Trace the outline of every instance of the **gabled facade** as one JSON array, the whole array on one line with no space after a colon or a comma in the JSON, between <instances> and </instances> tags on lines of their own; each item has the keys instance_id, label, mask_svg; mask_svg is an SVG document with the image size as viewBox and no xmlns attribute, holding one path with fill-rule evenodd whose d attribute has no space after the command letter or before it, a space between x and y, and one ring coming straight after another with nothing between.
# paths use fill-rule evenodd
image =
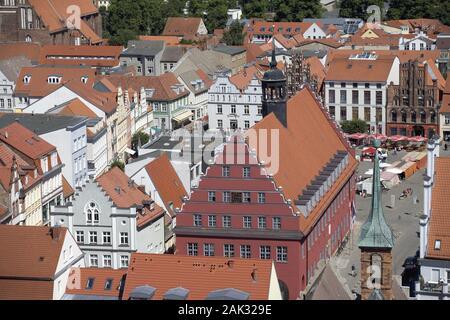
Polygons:
<instances>
[{"instance_id":1,"label":"gabled facade","mask_svg":"<svg viewBox=\"0 0 450 320\"><path fill-rule=\"evenodd\" d=\"M436 48L436 40L428 37L424 32L420 32L416 34L415 33L414 37L408 38L400 37L398 46L399 50L421 50L419 51L428 50L435 50Z\"/></svg>"}]
</instances>

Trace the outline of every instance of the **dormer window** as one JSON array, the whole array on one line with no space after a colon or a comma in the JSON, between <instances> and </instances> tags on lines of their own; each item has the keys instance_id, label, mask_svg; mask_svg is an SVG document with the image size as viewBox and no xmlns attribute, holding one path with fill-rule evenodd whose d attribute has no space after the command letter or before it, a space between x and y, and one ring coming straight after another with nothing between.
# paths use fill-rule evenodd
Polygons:
<instances>
[{"instance_id":1,"label":"dormer window","mask_svg":"<svg viewBox=\"0 0 450 320\"><path fill-rule=\"evenodd\" d=\"M441 246L441 240L435 240L435 244L434 249L436 250L440 250Z\"/></svg>"},{"instance_id":2,"label":"dormer window","mask_svg":"<svg viewBox=\"0 0 450 320\"><path fill-rule=\"evenodd\" d=\"M30 80L31 80L31 76L29 75L25 75L23 79L24 84L29 84Z\"/></svg>"},{"instance_id":3,"label":"dormer window","mask_svg":"<svg viewBox=\"0 0 450 320\"><path fill-rule=\"evenodd\" d=\"M61 77L59 76L49 76L48 79L48 83L51 84L59 84L61 81Z\"/></svg>"},{"instance_id":4,"label":"dormer window","mask_svg":"<svg viewBox=\"0 0 450 320\"><path fill-rule=\"evenodd\" d=\"M89 78L87 77L89 76L82 76L81 78L81 82L85 84L87 83Z\"/></svg>"}]
</instances>

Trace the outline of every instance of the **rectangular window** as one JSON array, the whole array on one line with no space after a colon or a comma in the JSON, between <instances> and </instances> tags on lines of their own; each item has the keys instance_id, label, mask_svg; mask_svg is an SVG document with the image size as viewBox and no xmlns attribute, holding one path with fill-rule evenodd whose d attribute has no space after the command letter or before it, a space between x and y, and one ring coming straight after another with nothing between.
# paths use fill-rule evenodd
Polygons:
<instances>
[{"instance_id":1,"label":"rectangular window","mask_svg":"<svg viewBox=\"0 0 450 320\"><path fill-rule=\"evenodd\" d=\"M347 108L342 106L340 108L340 118L341 118L340 120L342 121L347 120Z\"/></svg>"},{"instance_id":2,"label":"rectangular window","mask_svg":"<svg viewBox=\"0 0 450 320\"><path fill-rule=\"evenodd\" d=\"M214 256L215 254L215 249L214 244L209 243L205 243L207 244L204 244L204 256Z\"/></svg>"},{"instance_id":3,"label":"rectangular window","mask_svg":"<svg viewBox=\"0 0 450 320\"><path fill-rule=\"evenodd\" d=\"M187 254L190 256L198 256L198 244L196 243L188 243L187 246Z\"/></svg>"},{"instance_id":4,"label":"rectangular window","mask_svg":"<svg viewBox=\"0 0 450 320\"><path fill-rule=\"evenodd\" d=\"M265 193L259 192L258 195L258 203L264 203L266 202Z\"/></svg>"},{"instance_id":5,"label":"rectangular window","mask_svg":"<svg viewBox=\"0 0 450 320\"><path fill-rule=\"evenodd\" d=\"M234 245L232 244L224 244L224 257L233 257L235 256Z\"/></svg>"},{"instance_id":6,"label":"rectangular window","mask_svg":"<svg viewBox=\"0 0 450 320\"><path fill-rule=\"evenodd\" d=\"M345 90L340 90L340 103L342 104L346 104L347 102L347 91Z\"/></svg>"},{"instance_id":7,"label":"rectangular window","mask_svg":"<svg viewBox=\"0 0 450 320\"><path fill-rule=\"evenodd\" d=\"M244 122L244 129L249 129L250 127L250 121L246 120Z\"/></svg>"},{"instance_id":8,"label":"rectangular window","mask_svg":"<svg viewBox=\"0 0 450 320\"><path fill-rule=\"evenodd\" d=\"M121 232L120 235L120 245L128 245L128 233L126 232Z\"/></svg>"},{"instance_id":9,"label":"rectangular window","mask_svg":"<svg viewBox=\"0 0 450 320\"><path fill-rule=\"evenodd\" d=\"M329 90L329 103L335 103L335 90Z\"/></svg>"},{"instance_id":10,"label":"rectangular window","mask_svg":"<svg viewBox=\"0 0 450 320\"><path fill-rule=\"evenodd\" d=\"M228 166L223 166L222 169L222 176L225 177L229 177L230 175L230 167Z\"/></svg>"},{"instance_id":11,"label":"rectangular window","mask_svg":"<svg viewBox=\"0 0 450 320\"><path fill-rule=\"evenodd\" d=\"M222 114L223 111L222 106L223 105L217 105L217 114Z\"/></svg>"},{"instance_id":12,"label":"rectangular window","mask_svg":"<svg viewBox=\"0 0 450 320\"><path fill-rule=\"evenodd\" d=\"M242 195L243 197L242 202L246 203L250 203L251 201L251 196L250 192L243 192Z\"/></svg>"},{"instance_id":13,"label":"rectangular window","mask_svg":"<svg viewBox=\"0 0 450 320\"><path fill-rule=\"evenodd\" d=\"M265 229L267 227L266 218L267 217L258 217L258 228L261 229Z\"/></svg>"},{"instance_id":14,"label":"rectangular window","mask_svg":"<svg viewBox=\"0 0 450 320\"><path fill-rule=\"evenodd\" d=\"M252 220L251 216L244 216L243 219L243 228L251 228Z\"/></svg>"},{"instance_id":15,"label":"rectangular window","mask_svg":"<svg viewBox=\"0 0 450 320\"><path fill-rule=\"evenodd\" d=\"M76 239L77 243L83 244L84 242L84 231L76 231Z\"/></svg>"},{"instance_id":16,"label":"rectangular window","mask_svg":"<svg viewBox=\"0 0 450 320\"><path fill-rule=\"evenodd\" d=\"M246 178L250 178L250 167L243 167L243 177Z\"/></svg>"},{"instance_id":17,"label":"rectangular window","mask_svg":"<svg viewBox=\"0 0 450 320\"><path fill-rule=\"evenodd\" d=\"M240 192L231 192L231 202L234 203L242 203L242 193Z\"/></svg>"},{"instance_id":18,"label":"rectangular window","mask_svg":"<svg viewBox=\"0 0 450 320\"><path fill-rule=\"evenodd\" d=\"M262 115L262 106L258 106L258 112L257 110L258 114L257 112L258 115Z\"/></svg>"},{"instance_id":19,"label":"rectangular window","mask_svg":"<svg viewBox=\"0 0 450 320\"><path fill-rule=\"evenodd\" d=\"M430 282L437 283L439 282L440 278L440 270L438 269L432 269L431 272L431 277Z\"/></svg>"},{"instance_id":20,"label":"rectangular window","mask_svg":"<svg viewBox=\"0 0 450 320\"><path fill-rule=\"evenodd\" d=\"M245 105L244 108L244 114L249 115L250 111L249 113L249 105Z\"/></svg>"},{"instance_id":21,"label":"rectangular window","mask_svg":"<svg viewBox=\"0 0 450 320\"><path fill-rule=\"evenodd\" d=\"M223 120L217 120L217 128L223 128Z\"/></svg>"},{"instance_id":22,"label":"rectangular window","mask_svg":"<svg viewBox=\"0 0 450 320\"><path fill-rule=\"evenodd\" d=\"M271 253L270 246L260 246L260 259L267 259L267 260L271 259Z\"/></svg>"},{"instance_id":23,"label":"rectangular window","mask_svg":"<svg viewBox=\"0 0 450 320\"><path fill-rule=\"evenodd\" d=\"M103 267L111 267L112 265L112 259L111 255L104 255L103 258Z\"/></svg>"},{"instance_id":24,"label":"rectangular window","mask_svg":"<svg viewBox=\"0 0 450 320\"><path fill-rule=\"evenodd\" d=\"M240 248L240 257L244 259L250 259L251 257L251 246L249 245L241 245Z\"/></svg>"},{"instance_id":25,"label":"rectangular window","mask_svg":"<svg viewBox=\"0 0 450 320\"><path fill-rule=\"evenodd\" d=\"M127 268L129 264L129 257L126 255L122 255L120 258L120 264L121 268Z\"/></svg>"},{"instance_id":26,"label":"rectangular window","mask_svg":"<svg viewBox=\"0 0 450 320\"><path fill-rule=\"evenodd\" d=\"M376 105L382 105L382 91L376 91Z\"/></svg>"},{"instance_id":27,"label":"rectangular window","mask_svg":"<svg viewBox=\"0 0 450 320\"><path fill-rule=\"evenodd\" d=\"M281 229L281 218L279 217L273 217L272 220L272 228L277 230Z\"/></svg>"},{"instance_id":28,"label":"rectangular window","mask_svg":"<svg viewBox=\"0 0 450 320\"><path fill-rule=\"evenodd\" d=\"M352 104L359 104L359 94L358 90L352 90Z\"/></svg>"},{"instance_id":29,"label":"rectangular window","mask_svg":"<svg viewBox=\"0 0 450 320\"><path fill-rule=\"evenodd\" d=\"M193 225L196 227L198 227L202 225L202 218L200 214L194 214L193 217Z\"/></svg>"},{"instance_id":30,"label":"rectangular window","mask_svg":"<svg viewBox=\"0 0 450 320\"><path fill-rule=\"evenodd\" d=\"M89 243L94 244L98 243L97 242L97 232L95 231L90 231L89 234Z\"/></svg>"},{"instance_id":31,"label":"rectangular window","mask_svg":"<svg viewBox=\"0 0 450 320\"><path fill-rule=\"evenodd\" d=\"M353 120L358 119L359 119L359 107L352 107L352 118Z\"/></svg>"},{"instance_id":32,"label":"rectangular window","mask_svg":"<svg viewBox=\"0 0 450 320\"><path fill-rule=\"evenodd\" d=\"M364 104L369 105L371 104L371 96L370 91L364 91Z\"/></svg>"},{"instance_id":33,"label":"rectangular window","mask_svg":"<svg viewBox=\"0 0 450 320\"><path fill-rule=\"evenodd\" d=\"M231 105L231 114L236 114L236 105Z\"/></svg>"},{"instance_id":34,"label":"rectangular window","mask_svg":"<svg viewBox=\"0 0 450 320\"><path fill-rule=\"evenodd\" d=\"M216 200L216 195L215 191L208 191L208 201L211 202L215 202Z\"/></svg>"},{"instance_id":35,"label":"rectangular window","mask_svg":"<svg viewBox=\"0 0 450 320\"><path fill-rule=\"evenodd\" d=\"M231 203L231 192L229 191L224 191L223 194L223 202L229 203L230 201Z\"/></svg>"},{"instance_id":36,"label":"rectangular window","mask_svg":"<svg viewBox=\"0 0 450 320\"><path fill-rule=\"evenodd\" d=\"M369 122L371 117L370 116L371 112L370 111L370 107L364 107L364 120L368 122Z\"/></svg>"},{"instance_id":37,"label":"rectangular window","mask_svg":"<svg viewBox=\"0 0 450 320\"><path fill-rule=\"evenodd\" d=\"M231 216L223 216L223 227L226 228L230 228L231 226Z\"/></svg>"},{"instance_id":38,"label":"rectangular window","mask_svg":"<svg viewBox=\"0 0 450 320\"><path fill-rule=\"evenodd\" d=\"M277 249L277 254L276 261L278 262L282 262L284 263L288 261L287 256L287 247L283 246L278 246Z\"/></svg>"},{"instance_id":39,"label":"rectangular window","mask_svg":"<svg viewBox=\"0 0 450 320\"><path fill-rule=\"evenodd\" d=\"M208 227L216 227L216 215L209 215L208 218Z\"/></svg>"},{"instance_id":40,"label":"rectangular window","mask_svg":"<svg viewBox=\"0 0 450 320\"><path fill-rule=\"evenodd\" d=\"M102 235L103 244L111 244L111 232L108 232L104 231Z\"/></svg>"},{"instance_id":41,"label":"rectangular window","mask_svg":"<svg viewBox=\"0 0 450 320\"><path fill-rule=\"evenodd\" d=\"M98 267L98 255L95 254L91 254L90 257L90 267Z\"/></svg>"}]
</instances>

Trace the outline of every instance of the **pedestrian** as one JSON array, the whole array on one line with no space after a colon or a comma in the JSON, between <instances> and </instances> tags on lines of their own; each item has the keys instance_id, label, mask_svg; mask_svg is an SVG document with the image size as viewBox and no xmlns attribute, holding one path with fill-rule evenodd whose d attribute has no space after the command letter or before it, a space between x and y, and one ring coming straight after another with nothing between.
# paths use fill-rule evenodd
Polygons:
<instances>
[{"instance_id":1,"label":"pedestrian","mask_svg":"<svg viewBox=\"0 0 450 320\"><path fill-rule=\"evenodd\" d=\"M446 143L444 145L444 150L447 151L448 147Z\"/></svg>"}]
</instances>

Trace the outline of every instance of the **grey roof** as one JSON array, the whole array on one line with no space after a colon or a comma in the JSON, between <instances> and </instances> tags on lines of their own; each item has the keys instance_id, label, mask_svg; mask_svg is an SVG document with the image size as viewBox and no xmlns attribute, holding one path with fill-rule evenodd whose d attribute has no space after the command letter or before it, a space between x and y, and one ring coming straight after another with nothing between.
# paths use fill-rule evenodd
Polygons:
<instances>
[{"instance_id":1,"label":"grey roof","mask_svg":"<svg viewBox=\"0 0 450 320\"><path fill-rule=\"evenodd\" d=\"M0 61L0 70L5 76L9 81L14 82L16 81L19 74L22 68L23 67L27 67L32 66L31 61L25 57L23 56L17 56L19 57L14 57L9 59L1 60Z\"/></svg>"},{"instance_id":2,"label":"grey roof","mask_svg":"<svg viewBox=\"0 0 450 320\"><path fill-rule=\"evenodd\" d=\"M88 118L83 116L70 116L50 114L41 114L19 113L2 113L0 116L0 129L16 121L17 121L22 125L35 133L39 135L55 131L62 129L69 128L67 129L75 128L86 123Z\"/></svg>"},{"instance_id":3,"label":"grey roof","mask_svg":"<svg viewBox=\"0 0 450 320\"><path fill-rule=\"evenodd\" d=\"M135 288L131 291L129 295L130 299L151 299L155 292L156 292L156 288L152 287L148 285L143 285L145 286L140 286Z\"/></svg>"},{"instance_id":4,"label":"grey roof","mask_svg":"<svg viewBox=\"0 0 450 320\"><path fill-rule=\"evenodd\" d=\"M214 46L213 50L219 52L231 55L234 55L239 54L246 51L247 50L243 47L233 46L221 45L219 45L215 47Z\"/></svg>"},{"instance_id":5,"label":"grey roof","mask_svg":"<svg viewBox=\"0 0 450 320\"><path fill-rule=\"evenodd\" d=\"M385 300L385 298L380 289L373 289L373 290L370 295L369 294L368 300Z\"/></svg>"},{"instance_id":6,"label":"grey roof","mask_svg":"<svg viewBox=\"0 0 450 320\"><path fill-rule=\"evenodd\" d=\"M300 50L305 58L308 58L314 56L318 57L320 59L324 58L327 54L327 51L325 50Z\"/></svg>"},{"instance_id":7,"label":"grey roof","mask_svg":"<svg viewBox=\"0 0 450 320\"><path fill-rule=\"evenodd\" d=\"M392 231L385 219L383 211L380 174L379 161L378 152L375 152L372 189L372 201L369 216L365 223L362 226L358 246L361 248L379 248L392 249L394 245L394 239ZM377 148L381 145L379 140L374 140L374 147Z\"/></svg>"},{"instance_id":8,"label":"grey roof","mask_svg":"<svg viewBox=\"0 0 450 320\"><path fill-rule=\"evenodd\" d=\"M307 298L309 300L351 300L351 298L348 291L347 291L339 280L332 266L328 264L323 271L312 288Z\"/></svg>"},{"instance_id":9,"label":"grey roof","mask_svg":"<svg viewBox=\"0 0 450 320\"><path fill-rule=\"evenodd\" d=\"M161 62L178 62L184 54L186 49L180 46L168 46L167 48L166 46L161 57Z\"/></svg>"},{"instance_id":10,"label":"grey roof","mask_svg":"<svg viewBox=\"0 0 450 320\"><path fill-rule=\"evenodd\" d=\"M210 292L205 299L206 300L248 300L249 296L249 293L233 288L228 288L226 289L221 289Z\"/></svg>"},{"instance_id":11,"label":"grey roof","mask_svg":"<svg viewBox=\"0 0 450 320\"><path fill-rule=\"evenodd\" d=\"M176 287L178 288L173 288L168 290L164 295L164 299L167 300L186 300L189 293L189 290L182 287Z\"/></svg>"},{"instance_id":12,"label":"grey roof","mask_svg":"<svg viewBox=\"0 0 450 320\"><path fill-rule=\"evenodd\" d=\"M222 64L218 56L214 51L210 50L206 50L202 51L197 48L192 48L185 54L173 71L173 73L178 76L183 73L192 70L196 70L200 69L204 71L212 80L217 72L222 72L230 70Z\"/></svg>"},{"instance_id":13,"label":"grey roof","mask_svg":"<svg viewBox=\"0 0 450 320\"><path fill-rule=\"evenodd\" d=\"M122 52L121 56L154 56L163 50L164 46L164 41L158 40L130 40L128 43L127 48Z\"/></svg>"},{"instance_id":14,"label":"grey roof","mask_svg":"<svg viewBox=\"0 0 450 320\"><path fill-rule=\"evenodd\" d=\"M208 91L209 87L206 86L204 82L199 76L197 72L193 70L190 70L179 75L179 76L188 87L191 92L198 93ZM194 82L196 82L199 81L203 82L203 87L199 87L198 86L197 91L194 86Z\"/></svg>"}]
</instances>

